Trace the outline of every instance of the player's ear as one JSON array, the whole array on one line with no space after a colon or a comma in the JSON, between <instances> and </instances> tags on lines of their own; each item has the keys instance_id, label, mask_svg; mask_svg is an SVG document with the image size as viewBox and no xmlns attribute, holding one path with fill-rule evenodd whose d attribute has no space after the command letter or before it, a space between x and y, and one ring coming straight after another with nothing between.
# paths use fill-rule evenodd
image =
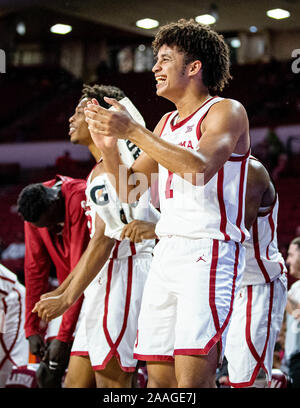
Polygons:
<instances>
[{"instance_id":1,"label":"player's ear","mask_svg":"<svg viewBox=\"0 0 300 408\"><path fill-rule=\"evenodd\" d=\"M201 70L202 69L202 65L201 61L197 60L190 62L188 69L188 72L190 76L197 75Z\"/></svg>"}]
</instances>

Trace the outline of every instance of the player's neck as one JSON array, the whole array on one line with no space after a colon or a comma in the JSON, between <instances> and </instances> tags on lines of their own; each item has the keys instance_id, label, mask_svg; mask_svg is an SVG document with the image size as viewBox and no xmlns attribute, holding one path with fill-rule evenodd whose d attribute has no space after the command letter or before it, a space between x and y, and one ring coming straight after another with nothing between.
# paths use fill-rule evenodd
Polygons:
<instances>
[{"instance_id":1,"label":"player's neck","mask_svg":"<svg viewBox=\"0 0 300 408\"><path fill-rule=\"evenodd\" d=\"M195 95L186 95L182 98L175 104L178 111L178 121L184 120L186 118L194 112L199 108L211 97L208 92L207 89L206 91L199 93Z\"/></svg>"},{"instance_id":2,"label":"player's neck","mask_svg":"<svg viewBox=\"0 0 300 408\"><path fill-rule=\"evenodd\" d=\"M93 143L88 146L90 152L94 158L97 163L100 159L102 155L102 154L99 149L95 146L95 143L94 145Z\"/></svg>"}]
</instances>

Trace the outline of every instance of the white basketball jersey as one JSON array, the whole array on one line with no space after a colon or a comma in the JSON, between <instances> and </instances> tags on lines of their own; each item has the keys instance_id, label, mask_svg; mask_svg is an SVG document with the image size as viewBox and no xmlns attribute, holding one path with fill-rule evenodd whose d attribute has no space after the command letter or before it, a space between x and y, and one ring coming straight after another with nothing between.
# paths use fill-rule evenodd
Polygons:
<instances>
[{"instance_id":1,"label":"white basketball jersey","mask_svg":"<svg viewBox=\"0 0 300 408\"><path fill-rule=\"evenodd\" d=\"M193 186L190 182L172 173L159 164L159 191L161 216L156 228L156 232L159 237L170 235L183 236L191 239L208 238L229 241L242 242L250 236L244 225L244 218L245 196L249 154L241 156L233 154L229 159L207 184L201 183L201 175L199 175L199 182L197 186ZM178 115L177 111L171 112L167 118L160 137L167 141L196 151L201 137L201 123L212 105L224 99L219 97L213 97L208 100L193 114L175 125L175 121Z\"/></svg>"},{"instance_id":2,"label":"white basketball jersey","mask_svg":"<svg viewBox=\"0 0 300 408\"><path fill-rule=\"evenodd\" d=\"M16 286L17 282L17 276L3 265L1 263L0 266L0 299L6 297L13 289ZM1 304L0 302L0 306L1 308Z\"/></svg>"},{"instance_id":3,"label":"white basketball jersey","mask_svg":"<svg viewBox=\"0 0 300 408\"><path fill-rule=\"evenodd\" d=\"M152 253L155 244L155 240L144 240L140 243L135 244L126 239L120 241L120 236L122 231L126 224L136 219L156 223L160 214L153 206L149 204L150 200L150 189L143 194L138 203L132 204L121 203L119 200L115 190L109 181L108 176L104 173L91 180L92 172L87 180L86 197L86 214L88 218L88 225L91 237L94 236L96 215L98 214L105 224L105 235L117 240L111 252L110 258L121 258L140 253Z\"/></svg>"},{"instance_id":4,"label":"white basketball jersey","mask_svg":"<svg viewBox=\"0 0 300 408\"><path fill-rule=\"evenodd\" d=\"M278 249L277 238L277 219L279 202L278 199L278 195L276 195L276 199L273 205L268 211L263 213L261 209L259 210L258 215L250 230L250 239L243 244L246 249L246 264L243 276L242 286L268 283L274 280L283 273L287 271L284 260Z\"/></svg>"}]
</instances>

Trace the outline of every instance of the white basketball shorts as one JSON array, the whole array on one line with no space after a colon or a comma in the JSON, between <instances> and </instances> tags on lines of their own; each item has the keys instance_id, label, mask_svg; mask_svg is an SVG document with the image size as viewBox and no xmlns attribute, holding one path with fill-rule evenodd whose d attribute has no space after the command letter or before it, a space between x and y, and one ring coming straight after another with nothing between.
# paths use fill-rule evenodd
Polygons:
<instances>
[{"instance_id":1,"label":"white basketball shorts","mask_svg":"<svg viewBox=\"0 0 300 408\"><path fill-rule=\"evenodd\" d=\"M11 371L13 366L17 367L27 365L29 357L29 344L25 337L24 327L25 311L25 287L17 282L16 283L13 290L4 298L0 300L3 304L3 310L5 314L5 322L3 330L0 334L0 388L4 387L7 379Z\"/></svg>"},{"instance_id":2,"label":"white basketball shorts","mask_svg":"<svg viewBox=\"0 0 300 408\"><path fill-rule=\"evenodd\" d=\"M128 372L134 372L138 361L132 357L137 328L138 317L146 278L149 272L152 259L152 254L139 254L123 259L110 259L91 283L85 292L84 313L73 344L71 355L88 355L94 370L103 370L112 357L116 356L122 370Z\"/></svg>"},{"instance_id":3,"label":"white basketball shorts","mask_svg":"<svg viewBox=\"0 0 300 408\"><path fill-rule=\"evenodd\" d=\"M149 275L145 286L138 326L134 357L140 360L159 361L172 361L175 355L207 355L211 348L220 341L222 359L227 330L232 311L234 296L241 279L241 275L244 265L244 249L240 244L233 242L225 242L207 238L194 240L181 237L171 236L162 238L154 249L154 255Z\"/></svg>"},{"instance_id":4,"label":"white basketball shorts","mask_svg":"<svg viewBox=\"0 0 300 408\"><path fill-rule=\"evenodd\" d=\"M281 328L287 297L287 279L285 273L271 282L263 284L244 286L240 288L234 303L232 318L227 337L227 342L225 352L225 356L228 361L229 380L232 387L249 387L253 384L261 367L267 375L267 379L270 385L272 374L272 370L274 349L278 334Z\"/></svg>"}]
</instances>

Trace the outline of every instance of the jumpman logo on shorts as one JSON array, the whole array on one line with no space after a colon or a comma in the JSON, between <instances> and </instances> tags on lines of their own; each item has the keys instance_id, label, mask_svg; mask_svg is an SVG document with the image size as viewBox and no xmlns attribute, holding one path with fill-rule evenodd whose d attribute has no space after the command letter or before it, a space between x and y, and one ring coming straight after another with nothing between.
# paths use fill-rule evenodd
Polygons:
<instances>
[{"instance_id":1,"label":"jumpman logo on shorts","mask_svg":"<svg viewBox=\"0 0 300 408\"><path fill-rule=\"evenodd\" d=\"M206 260L204 258L204 254L201 256L200 256L196 262L202 261L206 262Z\"/></svg>"}]
</instances>

